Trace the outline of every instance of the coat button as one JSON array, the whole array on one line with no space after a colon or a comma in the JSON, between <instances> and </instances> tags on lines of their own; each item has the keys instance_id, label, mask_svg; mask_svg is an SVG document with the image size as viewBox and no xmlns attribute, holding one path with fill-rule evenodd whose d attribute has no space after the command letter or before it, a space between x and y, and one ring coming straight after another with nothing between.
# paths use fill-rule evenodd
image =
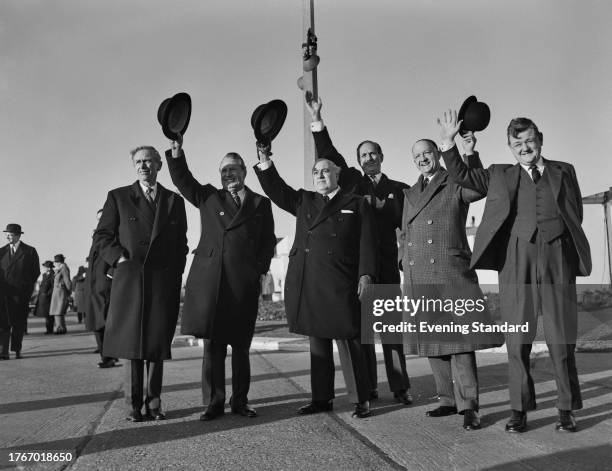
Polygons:
<instances>
[{"instance_id":1,"label":"coat button","mask_svg":"<svg viewBox=\"0 0 612 471\"><path fill-rule=\"evenodd\" d=\"M433 242L433 240L432 239L428 239L427 242L428 244L432 244Z\"/></svg>"},{"instance_id":2,"label":"coat button","mask_svg":"<svg viewBox=\"0 0 612 471\"><path fill-rule=\"evenodd\" d=\"M222 216L225 214L222 210L220 213L219 211L219 215Z\"/></svg>"},{"instance_id":3,"label":"coat button","mask_svg":"<svg viewBox=\"0 0 612 471\"><path fill-rule=\"evenodd\" d=\"M333 253L333 251L332 250L328 250L327 253L328 255L332 255Z\"/></svg>"},{"instance_id":4,"label":"coat button","mask_svg":"<svg viewBox=\"0 0 612 471\"><path fill-rule=\"evenodd\" d=\"M312 233L311 229L310 231L309 229L307 232L308 235L311 235Z\"/></svg>"},{"instance_id":5,"label":"coat button","mask_svg":"<svg viewBox=\"0 0 612 471\"><path fill-rule=\"evenodd\" d=\"M335 237L338 235L336 233L332 233L331 236L331 237Z\"/></svg>"},{"instance_id":6,"label":"coat button","mask_svg":"<svg viewBox=\"0 0 612 471\"><path fill-rule=\"evenodd\" d=\"M304 251L306 253L307 253L311 250L309 248L305 248Z\"/></svg>"},{"instance_id":7,"label":"coat button","mask_svg":"<svg viewBox=\"0 0 612 471\"><path fill-rule=\"evenodd\" d=\"M413 246L413 243L412 242L408 242L408 244L407 245L411 247Z\"/></svg>"},{"instance_id":8,"label":"coat button","mask_svg":"<svg viewBox=\"0 0 612 471\"><path fill-rule=\"evenodd\" d=\"M435 263L435 259L433 258L431 258L430 261L431 264L434 264Z\"/></svg>"},{"instance_id":9,"label":"coat button","mask_svg":"<svg viewBox=\"0 0 612 471\"><path fill-rule=\"evenodd\" d=\"M410 266L413 266L415 263L412 259L409 263Z\"/></svg>"},{"instance_id":10,"label":"coat button","mask_svg":"<svg viewBox=\"0 0 612 471\"><path fill-rule=\"evenodd\" d=\"M433 224L433 222L430 218L428 221L427 219L427 224L429 225Z\"/></svg>"}]
</instances>

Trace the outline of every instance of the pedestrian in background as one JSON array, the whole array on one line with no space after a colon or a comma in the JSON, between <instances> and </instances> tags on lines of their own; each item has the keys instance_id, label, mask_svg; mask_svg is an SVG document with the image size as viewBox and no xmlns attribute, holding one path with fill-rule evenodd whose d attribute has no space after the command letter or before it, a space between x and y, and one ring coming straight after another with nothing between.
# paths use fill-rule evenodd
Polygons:
<instances>
[{"instance_id":1,"label":"pedestrian in background","mask_svg":"<svg viewBox=\"0 0 612 471\"><path fill-rule=\"evenodd\" d=\"M74 309L77 313L77 317L78 323L81 323L84 317L85 310L85 286L86 270L84 266L79 266L77 273L72 280L73 298L73 305Z\"/></svg>"},{"instance_id":2,"label":"pedestrian in background","mask_svg":"<svg viewBox=\"0 0 612 471\"><path fill-rule=\"evenodd\" d=\"M51 297L52 297L54 277L53 266L53 262L49 261L45 261L42 265L44 269L39 287L36 304L34 310L34 315L45 319L46 334L53 334L53 330L54 318L50 314Z\"/></svg>"},{"instance_id":3,"label":"pedestrian in background","mask_svg":"<svg viewBox=\"0 0 612 471\"><path fill-rule=\"evenodd\" d=\"M54 256L54 268L55 272L52 296L50 310L50 315L54 317L54 334L64 334L67 332L65 320L65 315L68 308L69 300L72 286L71 284L69 268L65 263L65 257L61 254Z\"/></svg>"}]
</instances>

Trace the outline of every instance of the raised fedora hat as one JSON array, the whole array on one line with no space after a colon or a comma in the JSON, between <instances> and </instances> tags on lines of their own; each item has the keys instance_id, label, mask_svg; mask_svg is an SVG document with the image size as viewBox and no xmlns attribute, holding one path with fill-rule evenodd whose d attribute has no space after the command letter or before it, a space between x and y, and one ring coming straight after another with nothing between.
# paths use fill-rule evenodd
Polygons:
<instances>
[{"instance_id":1,"label":"raised fedora hat","mask_svg":"<svg viewBox=\"0 0 612 471\"><path fill-rule=\"evenodd\" d=\"M12 224L7 224L6 229L2 232L8 233L19 234L23 234L21 226L19 224L11 223Z\"/></svg>"},{"instance_id":2,"label":"raised fedora hat","mask_svg":"<svg viewBox=\"0 0 612 471\"><path fill-rule=\"evenodd\" d=\"M173 97L164 99L158 108L157 117L158 121L162 127L162 130L165 136L172 140L176 140L177 134L185 135L184 134L189 124L192 106L190 94L183 92L174 95Z\"/></svg>"},{"instance_id":3,"label":"raised fedora hat","mask_svg":"<svg viewBox=\"0 0 612 471\"><path fill-rule=\"evenodd\" d=\"M458 113L458 120L463 120L460 129L460 133L467 131L478 132L484 130L488 125L490 121L490 110L487 104L483 102L479 102L476 97L472 95L465 100L461 106Z\"/></svg>"},{"instance_id":4,"label":"raised fedora hat","mask_svg":"<svg viewBox=\"0 0 612 471\"><path fill-rule=\"evenodd\" d=\"M283 125L287 115L287 106L281 99L276 99L258 106L254 111L251 117L251 125L254 131L255 137L258 143L265 145L269 144L279 133Z\"/></svg>"}]
</instances>

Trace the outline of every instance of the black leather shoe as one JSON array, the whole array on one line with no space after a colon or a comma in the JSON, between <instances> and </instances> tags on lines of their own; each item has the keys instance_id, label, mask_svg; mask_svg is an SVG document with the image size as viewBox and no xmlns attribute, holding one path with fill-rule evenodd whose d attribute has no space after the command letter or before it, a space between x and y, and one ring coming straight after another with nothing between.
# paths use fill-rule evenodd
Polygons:
<instances>
[{"instance_id":1,"label":"black leather shoe","mask_svg":"<svg viewBox=\"0 0 612 471\"><path fill-rule=\"evenodd\" d=\"M247 404L244 405L239 407L233 408L232 409L232 413L246 417L252 418L257 417L257 413L256 410L251 407Z\"/></svg>"},{"instance_id":2,"label":"black leather shoe","mask_svg":"<svg viewBox=\"0 0 612 471\"><path fill-rule=\"evenodd\" d=\"M363 401L363 402L355 404L355 409L352 415L353 417L364 418L368 417L371 415L371 411L369 405L369 401Z\"/></svg>"},{"instance_id":3,"label":"black leather shoe","mask_svg":"<svg viewBox=\"0 0 612 471\"><path fill-rule=\"evenodd\" d=\"M140 410L134 409L129 414L126 418L126 420L133 422L142 422L143 420L143 416Z\"/></svg>"},{"instance_id":4,"label":"black leather shoe","mask_svg":"<svg viewBox=\"0 0 612 471\"><path fill-rule=\"evenodd\" d=\"M574 416L571 410L559 410L559 419L556 424L555 429L560 432L577 432L577 424Z\"/></svg>"},{"instance_id":5,"label":"black leather shoe","mask_svg":"<svg viewBox=\"0 0 612 471\"><path fill-rule=\"evenodd\" d=\"M116 366L116 360L112 359L108 359L98 363L98 367L101 368L111 368Z\"/></svg>"},{"instance_id":6,"label":"black leather shoe","mask_svg":"<svg viewBox=\"0 0 612 471\"><path fill-rule=\"evenodd\" d=\"M480 419L477 412L471 409L467 409L463 411L464 418L463 425L464 430L477 430L481 428Z\"/></svg>"},{"instance_id":7,"label":"black leather shoe","mask_svg":"<svg viewBox=\"0 0 612 471\"><path fill-rule=\"evenodd\" d=\"M379 398L379 394L377 389L374 389L370 391L369 399L371 400L375 400Z\"/></svg>"},{"instance_id":8,"label":"black leather shoe","mask_svg":"<svg viewBox=\"0 0 612 471\"><path fill-rule=\"evenodd\" d=\"M161 412L161 409L157 408L159 409L147 409L145 416L148 420L153 420L157 421L166 420L166 418L165 414Z\"/></svg>"},{"instance_id":9,"label":"black leather shoe","mask_svg":"<svg viewBox=\"0 0 612 471\"><path fill-rule=\"evenodd\" d=\"M22 359L23 357L21 353L21 351L17 351L15 354L15 358L18 359Z\"/></svg>"},{"instance_id":10,"label":"black leather shoe","mask_svg":"<svg viewBox=\"0 0 612 471\"><path fill-rule=\"evenodd\" d=\"M426 416L433 417L442 417L457 414L457 408L453 406L440 406L437 408L426 412Z\"/></svg>"},{"instance_id":11,"label":"black leather shoe","mask_svg":"<svg viewBox=\"0 0 612 471\"><path fill-rule=\"evenodd\" d=\"M220 408L212 407L209 406L204 413L200 416L199 420L202 421L208 421L213 420L223 415L224 415L224 410Z\"/></svg>"},{"instance_id":12,"label":"black leather shoe","mask_svg":"<svg viewBox=\"0 0 612 471\"><path fill-rule=\"evenodd\" d=\"M91 353L98 354L101 352L99 348L97 348Z\"/></svg>"},{"instance_id":13,"label":"black leather shoe","mask_svg":"<svg viewBox=\"0 0 612 471\"><path fill-rule=\"evenodd\" d=\"M332 411L333 409L333 401L314 401L298 409L298 414L303 415L307 415L316 413Z\"/></svg>"},{"instance_id":14,"label":"black leather shoe","mask_svg":"<svg viewBox=\"0 0 612 471\"><path fill-rule=\"evenodd\" d=\"M405 405L410 405L413 403L413 399L411 395L407 390L402 390L404 391L399 391L394 393L394 398L399 402Z\"/></svg>"},{"instance_id":15,"label":"black leather shoe","mask_svg":"<svg viewBox=\"0 0 612 471\"><path fill-rule=\"evenodd\" d=\"M512 410L512 415L505 427L505 431L512 433L521 433L525 431L527 427L527 416L526 412L514 410Z\"/></svg>"}]
</instances>

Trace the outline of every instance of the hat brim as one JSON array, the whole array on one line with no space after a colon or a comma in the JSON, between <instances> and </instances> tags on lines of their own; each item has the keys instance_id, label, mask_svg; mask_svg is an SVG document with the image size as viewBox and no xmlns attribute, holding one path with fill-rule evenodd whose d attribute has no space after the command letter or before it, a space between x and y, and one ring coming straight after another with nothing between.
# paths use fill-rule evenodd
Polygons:
<instances>
[{"instance_id":1,"label":"hat brim","mask_svg":"<svg viewBox=\"0 0 612 471\"><path fill-rule=\"evenodd\" d=\"M251 117L251 125L254 131L255 137L258 142L265 145L271 143L281 130L286 118L288 109L286 104L282 100L276 99L257 107Z\"/></svg>"},{"instance_id":2,"label":"hat brim","mask_svg":"<svg viewBox=\"0 0 612 471\"><path fill-rule=\"evenodd\" d=\"M460 121L464 119L467 108L473 103L477 103L477 98L473 95L467 98L462 104L459 110L457 118Z\"/></svg>"},{"instance_id":3,"label":"hat brim","mask_svg":"<svg viewBox=\"0 0 612 471\"><path fill-rule=\"evenodd\" d=\"M192 106L190 95L186 93L182 92L164 100L160 105L158 109L158 120L161 125L164 135L171 140L176 140L179 134L184 136L189 124Z\"/></svg>"}]
</instances>

